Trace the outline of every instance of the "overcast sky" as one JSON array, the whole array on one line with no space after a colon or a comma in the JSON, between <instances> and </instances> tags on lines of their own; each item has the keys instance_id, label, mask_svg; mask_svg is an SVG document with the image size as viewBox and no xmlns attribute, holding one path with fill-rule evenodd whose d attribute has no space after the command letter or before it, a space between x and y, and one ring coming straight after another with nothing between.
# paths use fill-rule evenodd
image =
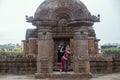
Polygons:
<instances>
[{"instance_id":1,"label":"overcast sky","mask_svg":"<svg viewBox=\"0 0 120 80\"><path fill-rule=\"evenodd\" d=\"M26 29L29 28L35 28L35 26L32 26L32 24L26 22L25 17L25 15L33 16L37 8L43 0L0 0L0 44L17 43L21 43L21 40L24 40L25 38ZM108 43L120 43L120 9L120 0L82 0L83 2L87 7L91 13L95 15L100 14L101 16L101 22L99 23L95 23L93 27L94 27L96 34L97 38L102 40L99 43L101 44Z\"/></svg>"}]
</instances>

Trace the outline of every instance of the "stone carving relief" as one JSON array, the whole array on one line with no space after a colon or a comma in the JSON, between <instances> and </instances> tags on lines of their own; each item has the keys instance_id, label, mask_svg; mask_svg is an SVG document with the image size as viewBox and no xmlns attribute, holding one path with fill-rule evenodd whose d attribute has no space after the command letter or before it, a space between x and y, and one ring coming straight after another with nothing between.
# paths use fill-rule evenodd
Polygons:
<instances>
[{"instance_id":1,"label":"stone carving relief","mask_svg":"<svg viewBox=\"0 0 120 80\"><path fill-rule=\"evenodd\" d=\"M39 40L51 40L52 38L50 34L47 33L49 32L39 32L38 37Z\"/></svg>"},{"instance_id":2,"label":"stone carving relief","mask_svg":"<svg viewBox=\"0 0 120 80\"><path fill-rule=\"evenodd\" d=\"M61 19L58 21L58 25L59 27L63 27L67 26L67 22L68 23L66 19Z\"/></svg>"},{"instance_id":3,"label":"stone carving relief","mask_svg":"<svg viewBox=\"0 0 120 80\"><path fill-rule=\"evenodd\" d=\"M75 36L74 39L77 40L87 40L88 38L88 36L84 35L79 35L79 34Z\"/></svg>"}]
</instances>

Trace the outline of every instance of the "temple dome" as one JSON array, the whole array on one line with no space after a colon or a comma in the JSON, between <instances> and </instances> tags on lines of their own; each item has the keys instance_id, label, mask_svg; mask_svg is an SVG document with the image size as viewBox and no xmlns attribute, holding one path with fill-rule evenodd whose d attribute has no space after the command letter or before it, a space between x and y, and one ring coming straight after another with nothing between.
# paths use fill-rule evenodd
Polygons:
<instances>
[{"instance_id":1,"label":"temple dome","mask_svg":"<svg viewBox=\"0 0 120 80\"><path fill-rule=\"evenodd\" d=\"M36 20L57 20L65 18L65 19L70 20L77 20L85 18L85 17L90 15L90 13L85 5L79 0L45 0L37 9L35 13L34 18Z\"/></svg>"}]
</instances>

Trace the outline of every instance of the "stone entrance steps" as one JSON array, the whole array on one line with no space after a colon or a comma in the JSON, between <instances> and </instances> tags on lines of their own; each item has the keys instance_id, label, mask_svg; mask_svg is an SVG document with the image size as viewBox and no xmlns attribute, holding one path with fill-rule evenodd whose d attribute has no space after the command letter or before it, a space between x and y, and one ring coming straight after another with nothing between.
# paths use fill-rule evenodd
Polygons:
<instances>
[{"instance_id":1,"label":"stone entrance steps","mask_svg":"<svg viewBox=\"0 0 120 80\"><path fill-rule=\"evenodd\" d=\"M61 63L57 63L53 68L53 71L61 71L62 67L61 68ZM72 66L68 66L68 70L66 71L73 71L73 70Z\"/></svg>"},{"instance_id":2,"label":"stone entrance steps","mask_svg":"<svg viewBox=\"0 0 120 80\"><path fill-rule=\"evenodd\" d=\"M50 74L48 73L44 74L38 73L35 74L35 78L40 79L48 79L49 78L51 80L55 80L53 79L58 80L60 80L58 79L63 80L90 80L88 79L92 78L92 74L88 73L81 73L67 72L55 72L51 73Z\"/></svg>"}]
</instances>

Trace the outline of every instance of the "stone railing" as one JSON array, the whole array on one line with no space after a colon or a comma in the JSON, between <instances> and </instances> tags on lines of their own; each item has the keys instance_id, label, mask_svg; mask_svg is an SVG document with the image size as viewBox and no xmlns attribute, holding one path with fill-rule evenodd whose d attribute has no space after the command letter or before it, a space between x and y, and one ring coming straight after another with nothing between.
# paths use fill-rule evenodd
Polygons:
<instances>
[{"instance_id":1,"label":"stone railing","mask_svg":"<svg viewBox=\"0 0 120 80\"><path fill-rule=\"evenodd\" d=\"M112 55L112 59L113 59L112 63L113 67L113 72L120 72L120 55Z\"/></svg>"},{"instance_id":2,"label":"stone railing","mask_svg":"<svg viewBox=\"0 0 120 80\"><path fill-rule=\"evenodd\" d=\"M25 56L19 55L15 56L1 55L0 56L0 73L6 73L21 74L28 74L35 73L37 71L36 60L38 58L31 56ZM116 72L120 72L120 55L91 55L89 56L90 64L90 71L93 73L109 73Z\"/></svg>"},{"instance_id":3,"label":"stone railing","mask_svg":"<svg viewBox=\"0 0 120 80\"><path fill-rule=\"evenodd\" d=\"M90 55L90 68L92 73L109 73L116 72L120 72L120 55L103 55L97 54L99 55Z\"/></svg>"},{"instance_id":4,"label":"stone railing","mask_svg":"<svg viewBox=\"0 0 120 80\"><path fill-rule=\"evenodd\" d=\"M0 56L0 73L10 73L23 74L27 73L27 74L31 73L35 73L36 71L36 58L35 58L32 56L25 56L19 55L15 56L1 55Z\"/></svg>"},{"instance_id":5,"label":"stone railing","mask_svg":"<svg viewBox=\"0 0 120 80\"><path fill-rule=\"evenodd\" d=\"M92 73L111 73L112 71L112 57L110 56L104 57L106 56L100 55L90 55L90 69Z\"/></svg>"}]
</instances>

